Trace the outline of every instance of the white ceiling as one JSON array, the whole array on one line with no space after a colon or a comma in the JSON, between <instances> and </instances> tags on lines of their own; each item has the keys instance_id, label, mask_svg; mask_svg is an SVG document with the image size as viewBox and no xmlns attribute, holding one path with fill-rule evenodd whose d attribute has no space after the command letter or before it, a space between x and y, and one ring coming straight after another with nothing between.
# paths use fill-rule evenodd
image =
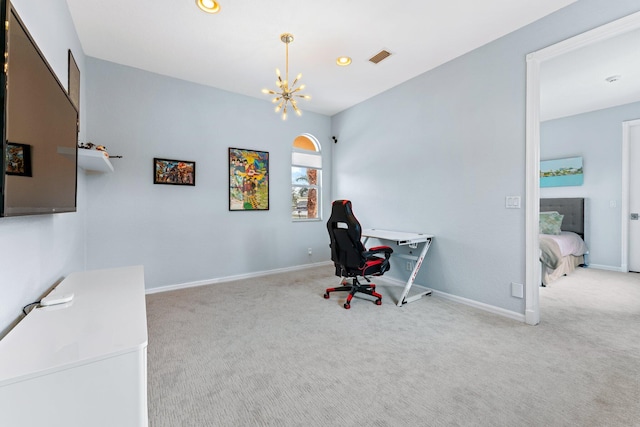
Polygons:
<instances>
[{"instance_id":1,"label":"white ceiling","mask_svg":"<svg viewBox=\"0 0 640 427\"><path fill-rule=\"evenodd\" d=\"M541 104L541 121L548 120L625 104L640 101L640 55L638 54L640 45L640 30L636 30L573 51L542 63L540 76ZM621 76L620 80L610 83L605 80L614 75Z\"/></svg>"},{"instance_id":2,"label":"white ceiling","mask_svg":"<svg viewBox=\"0 0 640 427\"><path fill-rule=\"evenodd\" d=\"M572 0L425 0L420 1L346 0L309 1L301 0L262 1L256 0L220 0L221 12L212 16L198 10L194 0L67 0L85 55L266 100L271 98L261 93L262 88L275 89L275 68L284 69L285 46L280 40L280 33L288 32L296 36L289 48L291 76L301 72L311 100L298 102L302 110L332 115L515 30L576 1ZM376 66L367 60L382 49L390 51L393 55ZM334 62L341 54L353 57L350 67L338 67Z\"/></svg>"}]
</instances>

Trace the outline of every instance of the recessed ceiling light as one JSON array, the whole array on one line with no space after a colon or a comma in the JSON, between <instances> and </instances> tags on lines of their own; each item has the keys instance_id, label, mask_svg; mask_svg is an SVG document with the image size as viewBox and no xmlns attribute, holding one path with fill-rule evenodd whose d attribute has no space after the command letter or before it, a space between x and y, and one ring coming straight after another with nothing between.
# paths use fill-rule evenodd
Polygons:
<instances>
[{"instance_id":1,"label":"recessed ceiling light","mask_svg":"<svg viewBox=\"0 0 640 427\"><path fill-rule=\"evenodd\" d=\"M336 59L336 64L340 66L348 66L352 61L350 57L345 56L341 56Z\"/></svg>"},{"instance_id":2,"label":"recessed ceiling light","mask_svg":"<svg viewBox=\"0 0 640 427\"><path fill-rule=\"evenodd\" d=\"M203 11L207 13L214 14L219 12L220 10L220 6L217 1L211 0L196 0L196 3L199 8Z\"/></svg>"},{"instance_id":3,"label":"recessed ceiling light","mask_svg":"<svg viewBox=\"0 0 640 427\"><path fill-rule=\"evenodd\" d=\"M604 79L609 83L613 83L618 81L623 77L620 75L614 75L606 78Z\"/></svg>"}]
</instances>

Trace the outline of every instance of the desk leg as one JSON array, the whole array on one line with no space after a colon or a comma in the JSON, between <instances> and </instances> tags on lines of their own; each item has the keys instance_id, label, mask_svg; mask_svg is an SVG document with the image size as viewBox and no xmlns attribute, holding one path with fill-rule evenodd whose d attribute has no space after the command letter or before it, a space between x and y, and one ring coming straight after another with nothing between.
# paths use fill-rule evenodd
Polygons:
<instances>
[{"instance_id":1,"label":"desk leg","mask_svg":"<svg viewBox=\"0 0 640 427\"><path fill-rule=\"evenodd\" d=\"M405 286L397 305L399 307L406 303L412 302L416 300L421 298L426 295L431 294L431 290L424 291L417 294L409 298L407 296L413 284L424 259L429 248L431 244L431 239L428 239L424 244L423 248L420 255L417 260L414 268L406 285Z\"/></svg>"}]
</instances>

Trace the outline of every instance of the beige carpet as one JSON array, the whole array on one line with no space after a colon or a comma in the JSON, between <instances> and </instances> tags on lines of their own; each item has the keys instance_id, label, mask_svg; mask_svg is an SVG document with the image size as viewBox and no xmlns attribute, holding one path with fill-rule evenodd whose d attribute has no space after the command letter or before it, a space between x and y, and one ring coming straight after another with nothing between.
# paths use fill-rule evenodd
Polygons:
<instances>
[{"instance_id":1,"label":"beige carpet","mask_svg":"<svg viewBox=\"0 0 640 427\"><path fill-rule=\"evenodd\" d=\"M149 336L149 415L152 426L640 426L640 275L581 269L541 290L542 323L533 327L436 297L427 297L400 308L393 305L400 288L382 286L383 306L355 298L349 311L342 308L343 294L334 294L330 300L323 300L324 288L338 284L329 266L298 272L149 295L147 301Z\"/></svg>"}]
</instances>

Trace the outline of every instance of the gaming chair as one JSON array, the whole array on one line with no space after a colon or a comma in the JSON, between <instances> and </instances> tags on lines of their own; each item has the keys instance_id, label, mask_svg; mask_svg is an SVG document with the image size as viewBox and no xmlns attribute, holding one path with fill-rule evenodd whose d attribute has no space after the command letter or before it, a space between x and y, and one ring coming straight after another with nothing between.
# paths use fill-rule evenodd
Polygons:
<instances>
[{"instance_id":1,"label":"gaming chair","mask_svg":"<svg viewBox=\"0 0 640 427\"><path fill-rule=\"evenodd\" d=\"M347 200L335 200L332 205L332 212L327 224L330 240L331 258L334 263L336 276L342 277L341 286L333 288L327 288L324 297L329 300L331 292L340 291L349 291L345 304L344 309L349 309L351 300L356 293L362 293L376 297L375 304L380 306L382 296L375 291L375 284L369 283L362 285L358 280L358 276L362 276L366 281L371 282L366 276L380 276L390 269L389 259L393 251L389 246L377 246L366 250L361 241L361 226L352 211L351 201ZM348 286L348 278L352 278L352 283Z\"/></svg>"}]
</instances>

